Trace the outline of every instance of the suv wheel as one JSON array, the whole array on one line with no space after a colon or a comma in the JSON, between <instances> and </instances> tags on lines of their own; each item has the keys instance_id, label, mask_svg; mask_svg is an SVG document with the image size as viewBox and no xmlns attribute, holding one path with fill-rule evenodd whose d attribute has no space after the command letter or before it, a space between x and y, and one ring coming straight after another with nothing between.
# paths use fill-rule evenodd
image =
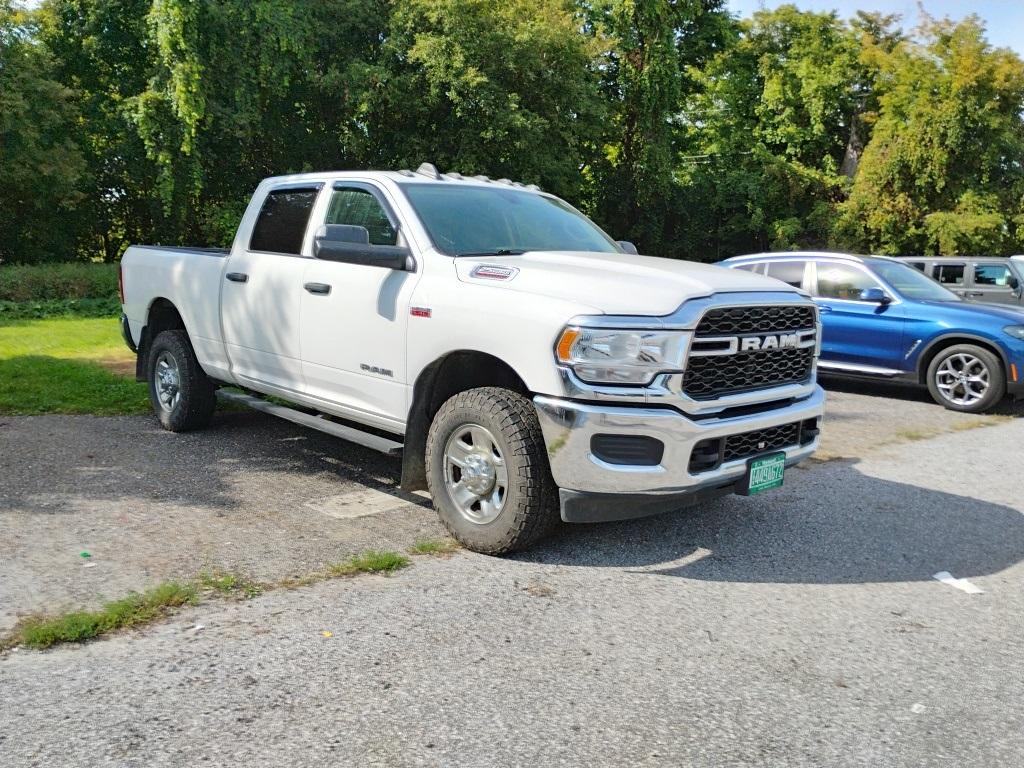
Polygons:
<instances>
[{"instance_id":1,"label":"suv wheel","mask_svg":"<svg viewBox=\"0 0 1024 768\"><path fill-rule=\"evenodd\" d=\"M216 406L215 386L199 365L186 332L181 330L163 331L153 340L149 354L148 378L151 403L162 426L167 430L176 432L193 430L208 426Z\"/></svg>"},{"instance_id":2,"label":"suv wheel","mask_svg":"<svg viewBox=\"0 0 1024 768\"><path fill-rule=\"evenodd\" d=\"M428 486L441 521L456 539L470 550L487 554L505 554L531 545L551 529L559 519L555 485L550 473L545 445L532 403L517 393L503 388L485 387L459 393L443 404L432 422L427 439L426 458Z\"/></svg>"},{"instance_id":3,"label":"suv wheel","mask_svg":"<svg viewBox=\"0 0 1024 768\"><path fill-rule=\"evenodd\" d=\"M934 400L949 409L963 412L978 413L988 410L1002 400L1006 390L1006 380L1001 362L995 354L976 345L958 344L943 350L932 360L928 368L927 377L929 390Z\"/></svg>"}]
</instances>

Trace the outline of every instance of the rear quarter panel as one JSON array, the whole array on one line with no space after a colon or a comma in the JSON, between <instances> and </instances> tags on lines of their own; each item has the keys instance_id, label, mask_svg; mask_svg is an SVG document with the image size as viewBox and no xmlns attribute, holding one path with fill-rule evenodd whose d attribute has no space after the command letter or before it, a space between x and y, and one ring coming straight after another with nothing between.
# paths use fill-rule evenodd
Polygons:
<instances>
[{"instance_id":1,"label":"rear quarter panel","mask_svg":"<svg viewBox=\"0 0 1024 768\"><path fill-rule=\"evenodd\" d=\"M124 254L122 265L125 298L124 311L128 318L133 338L138 344L143 327L147 324L150 309L155 301L162 298L170 302L181 315L200 364L209 375L224 380L230 380L230 370L222 339L220 320L220 297L221 281L228 260L227 256L209 252L132 245Z\"/></svg>"}]
</instances>

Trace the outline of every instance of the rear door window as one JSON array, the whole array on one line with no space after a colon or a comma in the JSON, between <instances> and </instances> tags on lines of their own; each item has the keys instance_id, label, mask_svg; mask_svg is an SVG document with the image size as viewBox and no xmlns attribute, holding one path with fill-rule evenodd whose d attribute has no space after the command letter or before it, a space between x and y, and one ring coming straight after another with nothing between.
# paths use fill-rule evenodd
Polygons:
<instances>
[{"instance_id":1,"label":"rear door window","mask_svg":"<svg viewBox=\"0 0 1024 768\"><path fill-rule=\"evenodd\" d=\"M305 234L311 212L319 191L319 187L272 189L266 197L254 227L250 241L249 250L292 255L300 255Z\"/></svg>"},{"instance_id":2,"label":"rear door window","mask_svg":"<svg viewBox=\"0 0 1024 768\"><path fill-rule=\"evenodd\" d=\"M974 285L977 287L1009 287L1011 275L1010 269L1006 264L991 263L989 264L976 264L974 267Z\"/></svg>"},{"instance_id":3,"label":"rear door window","mask_svg":"<svg viewBox=\"0 0 1024 768\"><path fill-rule=\"evenodd\" d=\"M870 288L881 288L880 283L864 271L847 265L818 262L817 267L817 295L823 298L853 301L860 301L861 291Z\"/></svg>"},{"instance_id":4,"label":"rear door window","mask_svg":"<svg viewBox=\"0 0 1024 768\"><path fill-rule=\"evenodd\" d=\"M780 280L794 287L798 288L802 287L806 264L806 261L781 261L777 262L768 262L767 271L767 276Z\"/></svg>"},{"instance_id":5,"label":"rear door window","mask_svg":"<svg viewBox=\"0 0 1024 768\"><path fill-rule=\"evenodd\" d=\"M936 264L935 269L934 276L937 281L944 285L951 286L963 286L965 279L965 264L961 263L953 264Z\"/></svg>"}]
</instances>

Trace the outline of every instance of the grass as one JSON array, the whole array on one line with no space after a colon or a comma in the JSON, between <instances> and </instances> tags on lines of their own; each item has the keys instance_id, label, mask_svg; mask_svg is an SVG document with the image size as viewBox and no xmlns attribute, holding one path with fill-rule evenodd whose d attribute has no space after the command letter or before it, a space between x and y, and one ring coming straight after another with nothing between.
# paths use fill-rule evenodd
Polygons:
<instances>
[{"instance_id":1,"label":"grass","mask_svg":"<svg viewBox=\"0 0 1024 768\"><path fill-rule=\"evenodd\" d=\"M150 623L182 606L193 604L197 601L196 585L166 582L141 593L136 593L105 604L97 611L77 611L54 616L42 616L32 617L24 621L4 644L8 646L21 645L35 649L45 649L61 643L81 643L118 630Z\"/></svg>"},{"instance_id":2,"label":"grass","mask_svg":"<svg viewBox=\"0 0 1024 768\"><path fill-rule=\"evenodd\" d=\"M415 542L408 550L412 555L432 555L439 556L448 555L458 550L460 546L454 539L421 539Z\"/></svg>"},{"instance_id":3,"label":"grass","mask_svg":"<svg viewBox=\"0 0 1024 768\"><path fill-rule=\"evenodd\" d=\"M183 606L199 604L203 598L226 600L246 600L270 591L311 585L331 578L364 574L390 574L410 565L409 558L396 552L375 550L368 550L339 563L301 577L293 577L271 584L263 584L238 574L216 569L201 572L194 580L187 582L165 582L142 593L134 593L124 598L106 603L96 611L76 611L50 616L33 616L21 621L11 634L0 639L0 651L20 646L41 650L60 644L83 643L120 630L145 625L170 615Z\"/></svg>"},{"instance_id":4,"label":"grass","mask_svg":"<svg viewBox=\"0 0 1024 768\"><path fill-rule=\"evenodd\" d=\"M201 572L198 577L198 585L204 590L225 598L250 599L263 593L266 588L263 584L238 574L219 570Z\"/></svg>"},{"instance_id":5,"label":"grass","mask_svg":"<svg viewBox=\"0 0 1024 768\"><path fill-rule=\"evenodd\" d=\"M143 412L149 408L145 385L135 382L133 376L134 356L123 343L117 321L111 318L54 318L39 320L0 321L0 414L82 413L111 415Z\"/></svg>"},{"instance_id":6,"label":"grass","mask_svg":"<svg viewBox=\"0 0 1024 768\"><path fill-rule=\"evenodd\" d=\"M409 565L410 561L408 557L398 553L386 551L369 550L363 553L356 555L341 563L329 565L327 570L333 576L348 576L360 573L391 573Z\"/></svg>"}]
</instances>

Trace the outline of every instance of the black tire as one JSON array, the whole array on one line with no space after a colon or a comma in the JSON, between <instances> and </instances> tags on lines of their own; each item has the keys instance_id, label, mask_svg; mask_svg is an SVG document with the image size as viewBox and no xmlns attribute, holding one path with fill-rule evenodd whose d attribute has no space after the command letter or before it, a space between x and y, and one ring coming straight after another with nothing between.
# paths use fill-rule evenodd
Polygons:
<instances>
[{"instance_id":1,"label":"black tire","mask_svg":"<svg viewBox=\"0 0 1024 768\"><path fill-rule=\"evenodd\" d=\"M209 424L216 406L215 386L202 369L198 362L186 332L182 330L170 330L159 333L150 346L147 367L147 377L151 403L163 428L175 432L189 431L203 428ZM165 371L172 360L177 373L177 398L171 403L165 402L169 391L168 386L158 383L161 379L158 369Z\"/></svg>"},{"instance_id":2,"label":"black tire","mask_svg":"<svg viewBox=\"0 0 1024 768\"><path fill-rule=\"evenodd\" d=\"M929 364L927 372L927 384L931 395L937 403L951 410L969 413L982 413L994 407L1004 398L1006 391L1006 373L998 356L984 348L969 344L956 344L940 351ZM981 397L969 403L958 403L945 394L939 385L940 372L949 360L954 367L964 360L978 360L978 366L972 366L972 371L980 371L982 365L987 373L988 386ZM964 389L958 388L952 394L952 398L963 399ZM950 376L946 375L942 381L948 385Z\"/></svg>"},{"instance_id":3,"label":"black tire","mask_svg":"<svg viewBox=\"0 0 1024 768\"><path fill-rule=\"evenodd\" d=\"M529 547L550 531L559 520L557 490L550 471L545 444L533 405L528 399L511 390L494 387L483 387L459 393L444 403L434 418L427 437L426 454L427 482L440 520L455 538L468 549L485 554L500 555ZM446 448L459 432L477 426L485 428L493 438L495 454L500 454L506 484L496 518L486 522L471 521L462 511L449 490L447 480L452 469L446 456Z\"/></svg>"}]
</instances>

